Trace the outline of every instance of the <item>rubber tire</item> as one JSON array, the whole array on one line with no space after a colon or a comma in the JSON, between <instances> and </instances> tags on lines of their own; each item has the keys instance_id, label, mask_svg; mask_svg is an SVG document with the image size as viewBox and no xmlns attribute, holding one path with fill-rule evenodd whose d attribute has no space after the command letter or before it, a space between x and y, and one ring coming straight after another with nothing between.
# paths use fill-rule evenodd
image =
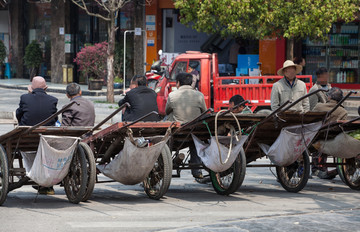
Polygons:
<instances>
[{"instance_id":1,"label":"rubber tire","mask_svg":"<svg viewBox=\"0 0 360 232\"><path fill-rule=\"evenodd\" d=\"M9 181L9 174L8 161L6 153L3 147L0 144L0 176L1 180L0 193L0 205L2 205L5 201L8 193Z\"/></svg>"},{"instance_id":2,"label":"rubber tire","mask_svg":"<svg viewBox=\"0 0 360 232\"><path fill-rule=\"evenodd\" d=\"M161 152L157 161L157 162L161 162L162 160L163 166L162 164L164 174L162 178L161 177L162 183L159 190L154 193L152 192L152 188L150 188L150 185L151 181L154 177L154 173L155 165L153 169L145 179L143 182L144 190L148 197L155 200L159 200L167 191L170 185L172 176L172 159L171 152L168 146L166 145L165 145Z\"/></svg>"},{"instance_id":3,"label":"rubber tire","mask_svg":"<svg viewBox=\"0 0 360 232\"><path fill-rule=\"evenodd\" d=\"M337 165L336 168L338 174L341 180L346 184L344 175L343 170L343 165ZM334 158L334 161L337 161L338 163L343 162L342 159L343 158Z\"/></svg>"},{"instance_id":4,"label":"rubber tire","mask_svg":"<svg viewBox=\"0 0 360 232\"><path fill-rule=\"evenodd\" d=\"M302 190L306 185L308 181L310 172L310 162L309 157L306 151L305 150L302 155L304 163L303 166L304 167L302 176L299 183L295 186L291 186L284 180L289 177L283 175L286 171L286 169L292 165L295 165L299 162L297 161L290 165L286 167L276 167L276 171L279 182L286 191L296 193ZM296 168L296 172L300 172L299 171L300 166Z\"/></svg>"},{"instance_id":5,"label":"rubber tire","mask_svg":"<svg viewBox=\"0 0 360 232\"><path fill-rule=\"evenodd\" d=\"M84 195L81 201L85 202L86 201L90 198L94 189L95 184L96 180L96 164L95 160L94 155L91 149L86 143L80 142L80 146L84 149L86 158L87 168L87 175L88 175L87 179L86 190Z\"/></svg>"},{"instance_id":6,"label":"rubber tire","mask_svg":"<svg viewBox=\"0 0 360 232\"><path fill-rule=\"evenodd\" d=\"M231 167L227 170L221 173L210 171L210 177L212 184L213 187L217 194L222 195L229 195L237 191L238 189L242 184L244 180L246 172L246 158L244 150L242 149ZM228 188L226 188L221 184L219 179L218 176L232 171L229 169L233 169L232 173L233 173L232 181L231 182Z\"/></svg>"},{"instance_id":7,"label":"rubber tire","mask_svg":"<svg viewBox=\"0 0 360 232\"><path fill-rule=\"evenodd\" d=\"M348 173L347 172L346 165L342 165L341 170L342 173L344 178L344 183L350 187L351 189L356 190L360 190L360 177L358 177L355 181L356 183L350 180L350 176L346 174ZM359 163L357 164L358 168L357 169L355 164L355 167L357 170L358 173L360 170L359 166L360 158L351 158L354 159L358 159L355 162ZM352 159L342 159L343 164L344 163L348 162Z\"/></svg>"},{"instance_id":8,"label":"rubber tire","mask_svg":"<svg viewBox=\"0 0 360 232\"><path fill-rule=\"evenodd\" d=\"M68 175L63 179L65 192L69 201L72 203L77 204L82 200L86 192L87 184L88 180L87 169L87 164L85 152L81 145L79 144L78 144L73 156L72 160L70 164L69 171ZM76 182L75 185L79 185L78 189L74 190L72 183L73 183ZM80 165L79 170L77 167L74 171L74 169L76 166ZM79 174L80 171L80 176ZM75 176L75 181L74 179Z\"/></svg>"}]
</instances>

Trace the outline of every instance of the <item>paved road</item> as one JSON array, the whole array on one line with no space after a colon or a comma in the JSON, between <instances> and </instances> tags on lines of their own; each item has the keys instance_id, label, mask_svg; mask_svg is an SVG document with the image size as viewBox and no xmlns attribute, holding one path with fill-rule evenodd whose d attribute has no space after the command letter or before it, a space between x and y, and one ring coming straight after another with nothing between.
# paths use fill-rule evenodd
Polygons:
<instances>
[{"instance_id":1,"label":"paved road","mask_svg":"<svg viewBox=\"0 0 360 232\"><path fill-rule=\"evenodd\" d=\"M337 178L331 182L317 179L311 179L305 189L297 194L285 192L267 168L248 168L244 184L236 193L230 196L221 196L216 194L210 184L204 185L196 183L187 171L183 172L181 178L174 178L167 194L163 199L156 201L147 198L140 185L130 186L125 186L118 183L107 183L97 184L92 197L89 202L74 205L68 202L61 187L55 186L56 195L52 196L38 196L36 200L36 193L30 186L26 186L9 193L7 200L0 209L0 215L1 231L74 231L222 231L327 231L331 230L340 231L360 231L360 209L359 192L350 189Z\"/></svg>"},{"instance_id":2,"label":"paved road","mask_svg":"<svg viewBox=\"0 0 360 232\"><path fill-rule=\"evenodd\" d=\"M55 186L56 195L52 196L36 196L36 192L28 185L9 193L7 200L0 208L0 231L133 231L276 231L327 231L331 230L340 231L360 231L360 201L359 192L350 189L342 183L339 177L332 181L327 181L316 179L311 179L305 189L297 194L285 192L267 168L248 168L244 184L236 193L230 196L221 196L216 194L211 185L201 185L195 182L188 171L182 172L182 178L174 178L168 192L163 199L156 201L148 199L140 186L125 186L118 183L109 183L97 184L92 197L89 202L76 205L69 203L61 187ZM19 97L25 91L1 89L0 94L0 111L14 111L18 107ZM106 116L113 111L107 104L96 103L97 121ZM63 94L50 93L59 98L59 107L65 105L68 101ZM95 101L104 101L106 97L88 97ZM262 160L257 162L267 162Z\"/></svg>"}]
</instances>

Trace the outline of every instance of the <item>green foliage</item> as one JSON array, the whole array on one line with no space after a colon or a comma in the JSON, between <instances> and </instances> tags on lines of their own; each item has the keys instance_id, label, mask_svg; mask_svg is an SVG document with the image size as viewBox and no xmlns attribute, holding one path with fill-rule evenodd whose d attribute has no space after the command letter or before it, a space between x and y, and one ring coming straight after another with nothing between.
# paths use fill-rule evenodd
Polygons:
<instances>
[{"instance_id":1,"label":"green foliage","mask_svg":"<svg viewBox=\"0 0 360 232\"><path fill-rule=\"evenodd\" d=\"M0 66L1 66L3 65L7 54L6 53L6 48L2 40L0 40Z\"/></svg>"},{"instance_id":2,"label":"green foliage","mask_svg":"<svg viewBox=\"0 0 360 232\"><path fill-rule=\"evenodd\" d=\"M302 38L309 37L316 40L323 40L327 39L326 34L330 31L332 23L336 22L340 20L347 22L351 21L355 19L355 14L359 9L360 0L257 0L174 0L175 7L180 9L181 18L181 22L185 24L190 25L196 30L208 33L219 33L223 36L230 36L257 39L261 39L268 36L282 36L286 38L294 38L298 37Z\"/></svg>"},{"instance_id":3,"label":"green foliage","mask_svg":"<svg viewBox=\"0 0 360 232\"><path fill-rule=\"evenodd\" d=\"M24 58L25 64L29 68L38 68L42 62L42 51L40 47L40 44L38 43L34 40L25 48L25 54Z\"/></svg>"}]
</instances>

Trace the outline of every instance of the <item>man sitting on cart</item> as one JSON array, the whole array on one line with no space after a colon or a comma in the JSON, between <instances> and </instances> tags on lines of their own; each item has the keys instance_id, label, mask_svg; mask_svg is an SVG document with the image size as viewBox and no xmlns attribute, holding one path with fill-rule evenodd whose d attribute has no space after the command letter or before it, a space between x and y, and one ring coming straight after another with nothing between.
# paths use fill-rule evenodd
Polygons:
<instances>
[{"instance_id":1,"label":"man sitting on cart","mask_svg":"<svg viewBox=\"0 0 360 232\"><path fill-rule=\"evenodd\" d=\"M314 107L313 111L318 112L328 112L332 110L343 98L343 92L339 87L334 87L329 90L327 99L327 103L319 103ZM322 179L334 179L337 174L337 170L335 169L329 172L328 171L327 167L323 167L323 164L325 164L327 159L327 155L321 155L323 156L313 159L314 163L312 169L312 173ZM344 107L340 105L334 112L332 112L326 122L328 123L333 122L339 120L346 120L348 114Z\"/></svg>"},{"instance_id":2,"label":"man sitting on cart","mask_svg":"<svg viewBox=\"0 0 360 232\"><path fill-rule=\"evenodd\" d=\"M293 102L297 100L307 94L306 86L304 82L296 78L296 75L302 71L302 66L300 65L294 64L294 62L290 60L286 60L284 63L282 68L278 70L278 76L285 76L275 83L273 85L271 93L271 110L274 111L277 109L287 101L289 100ZM305 98L297 104L293 106L290 110L297 111L305 113L310 110L309 103L309 98Z\"/></svg>"},{"instance_id":3,"label":"man sitting on cart","mask_svg":"<svg viewBox=\"0 0 360 232\"><path fill-rule=\"evenodd\" d=\"M62 125L67 126L94 126L95 118L95 113L94 104L90 101L82 97L82 92L80 86L76 83L69 83L66 88L66 95L71 101L76 103L62 113Z\"/></svg>"},{"instance_id":4,"label":"man sitting on cart","mask_svg":"<svg viewBox=\"0 0 360 232\"><path fill-rule=\"evenodd\" d=\"M126 103L126 102L130 104L130 107L126 109L123 115L122 121L134 121L153 111L158 112L158 108L156 98L157 100L157 95L155 91L147 87L147 80L145 76L135 75L131 81L131 91L127 92L124 98L118 102L119 107L120 106ZM158 115L153 114L147 117L142 121L159 121L160 119Z\"/></svg>"},{"instance_id":5,"label":"man sitting on cart","mask_svg":"<svg viewBox=\"0 0 360 232\"><path fill-rule=\"evenodd\" d=\"M183 123L185 123L193 120L197 117L203 112L207 110L206 103L205 105L204 95L200 92L195 90L191 87L193 76L189 73L179 73L176 77L176 84L177 90L170 93L167 101L165 111L168 116L168 120L173 121L177 121ZM196 165L201 164L200 158L197 154L195 146L192 141L189 146L190 154L190 163ZM192 174L194 178L202 179L203 177L202 173L200 169L192 169Z\"/></svg>"},{"instance_id":6,"label":"man sitting on cart","mask_svg":"<svg viewBox=\"0 0 360 232\"><path fill-rule=\"evenodd\" d=\"M16 111L16 116L20 125L27 126L33 126L43 121L52 115L57 112L57 105L58 99L52 96L48 95L45 91L48 87L44 78L40 76L37 76L32 79L32 83L28 87L29 93L21 96L20 99L19 107ZM54 195L54 191L53 187L46 187L32 186L38 190L39 194ZM54 126L57 119L57 117L44 125L47 126Z\"/></svg>"},{"instance_id":7,"label":"man sitting on cart","mask_svg":"<svg viewBox=\"0 0 360 232\"><path fill-rule=\"evenodd\" d=\"M309 90L309 93L311 93L319 89L323 89L327 90L331 89L331 84L328 83L329 79L329 75L327 69L323 67L320 67L316 72L317 80L313 87ZM309 97L310 106L310 110L313 110L317 103L326 103L327 101L327 94L324 92L319 92L316 94L314 94Z\"/></svg>"},{"instance_id":8,"label":"man sitting on cart","mask_svg":"<svg viewBox=\"0 0 360 232\"><path fill-rule=\"evenodd\" d=\"M229 109L232 109L233 114L234 113L247 114L251 114L253 113L249 107L244 104L233 109L232 108L237 105L245 101L243 97L240 95L235 95L231 97L229 101Z\"/></svg>"}]
</instances>

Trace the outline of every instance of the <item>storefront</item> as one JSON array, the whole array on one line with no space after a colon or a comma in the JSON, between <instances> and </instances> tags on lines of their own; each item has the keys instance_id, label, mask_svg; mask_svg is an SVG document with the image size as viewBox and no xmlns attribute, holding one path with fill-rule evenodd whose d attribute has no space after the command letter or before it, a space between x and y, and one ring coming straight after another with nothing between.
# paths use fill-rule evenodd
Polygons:
<instances>
[{"instance_id":1,"label":"storefront","mask_svg":"<svg viewBox=\"0 0 360 232\"><path fill-rule=\"evenodd\" d=\"M360 89L360 75L359 57L360 53L359 26L359 22L353 22L348 24L338 23L333 24L331 31L329 34L329 38L327 42L315 42L308 39L303 41L303 57L306 59L305 74L316 76L315 75L316 70L321 67L325 67L329 70L330 82L334 86L344 89Z\"/></svg>"}]
</instances>

